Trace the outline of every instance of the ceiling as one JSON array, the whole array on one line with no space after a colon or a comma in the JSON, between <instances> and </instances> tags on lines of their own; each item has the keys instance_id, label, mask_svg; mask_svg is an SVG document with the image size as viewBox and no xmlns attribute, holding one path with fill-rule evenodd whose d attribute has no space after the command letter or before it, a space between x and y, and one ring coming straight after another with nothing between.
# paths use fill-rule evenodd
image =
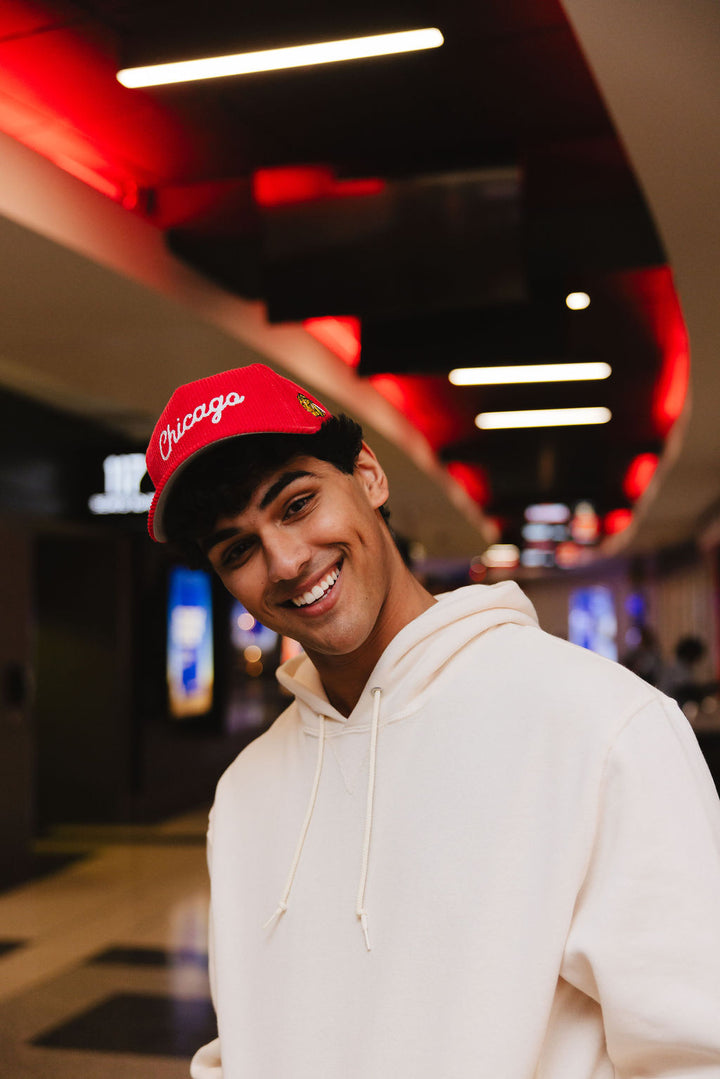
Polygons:
<instances>
[{"instance_id":1,"label":"ceiling","mask_svg":"<svg viewBox=\"0 0 720 1079\"><path fill-rule=\"evenodd\" d=\"M261 304L269 327L354 316L334 326L346 335L339 349L357 388L370 387L420 431L438 461L509 541L519 542L525 506L536 501L592 502L601 517L632 505L642 490L628 488L628 472L636 459L659 456L683 405L687 338L668 258L643 192L565 11L581 18L583 5L545 0L352 3L317 3L305 11L285 0L246 4L85 0L79 3L9 3L0 17L0 128L81 179L161 236L167 253L239 300ZM127 90L113 78L118 67L428 25L441 27L446 43L429 52L146 90ZM448 371L459 366L604 360L614 369L607 382L460 388L447 382ZM480 411L606 405L614 418L603 426L480 432L473 421ZM584 311L568 311L565 295L586 290L592 302Z\"/></svg>"}]
</instances>

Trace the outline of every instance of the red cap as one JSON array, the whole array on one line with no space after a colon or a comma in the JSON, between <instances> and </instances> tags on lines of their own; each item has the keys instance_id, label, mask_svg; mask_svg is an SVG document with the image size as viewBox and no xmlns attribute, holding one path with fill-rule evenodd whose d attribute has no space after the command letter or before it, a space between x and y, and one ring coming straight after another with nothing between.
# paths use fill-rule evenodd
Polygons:
<instances>
[{"instance_id":1,"label":"red cap","mask_svg":"<svg viewBox=\"0 0 720 1079\"><path fill-rule=\"evenodd\" d=\"M166 540L163 524L163 515L168 493L183 468L194 456L220 441L242 435L261 433L284 433L301 434L316 433L331 413L304 389L262 364L255 364L214 375L184 385L175 390L154 429L146 455L147 468L155 489L148 519L148 529L153 541L162 542Z\"/></svg>"}]
</instances>

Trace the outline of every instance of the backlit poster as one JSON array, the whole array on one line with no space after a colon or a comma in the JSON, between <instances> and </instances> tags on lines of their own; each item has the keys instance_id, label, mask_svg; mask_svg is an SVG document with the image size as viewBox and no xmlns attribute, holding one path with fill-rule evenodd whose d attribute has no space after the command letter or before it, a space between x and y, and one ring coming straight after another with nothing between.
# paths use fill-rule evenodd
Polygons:
<instances>
[{"instance_id":1,"label":"backlit poster","mask_svg":"<svg viewBox=\"0 0 720 1079\"><path fill-rule=\"evenodd\" d=\"M171 570L169 586L167 633L167 679L169 708L172 716L181 719L206 714L212 708L214 679L211 581L206 571L176 567Z\"/></svg>"},{"instance_id":2,"label":"backlit poster","mask_svg":"<svg viewBox=\"0 0 720 1079\"><path fill-rule=\"evenodd\" d=\"M573 590L570 597L569 618L569 641L613 660L618 659L617 640L617 621L612 593L606 586L592 586Z\"/></svg>"}]
</instances>

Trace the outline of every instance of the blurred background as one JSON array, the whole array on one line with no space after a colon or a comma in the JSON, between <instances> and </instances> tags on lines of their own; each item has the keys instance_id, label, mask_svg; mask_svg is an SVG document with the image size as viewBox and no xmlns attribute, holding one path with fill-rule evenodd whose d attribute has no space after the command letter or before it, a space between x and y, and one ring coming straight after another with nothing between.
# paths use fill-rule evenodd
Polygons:
<instances>
[{"instance_id":1,"label":"blurred background","mask_svg":"<svg viewBox=\"0 0 720 1079\"><path fill-rule=\"evenodd\" d=\"M513 578L527 591L546 630L626 664L676 698L693 725L716 782L720 783L718 552L720 544L720 304L720 10L715 0L436 0L298 4L92 0L66 3L7 0L0 14L0 767L0 1058L16 1075L142 1075L185 1075L184 1058L211 1023L205 972L204 820L220 772L284 707L273 672L298 647L258 624L206 574L179 566L147 539L144 451L156 417L178 383L261 360L359 420L390 476L392 522L413 571L434 591ZM434 29L410 51L287 69L141 85L140 66Z\"/></svg>"}]
</instances>

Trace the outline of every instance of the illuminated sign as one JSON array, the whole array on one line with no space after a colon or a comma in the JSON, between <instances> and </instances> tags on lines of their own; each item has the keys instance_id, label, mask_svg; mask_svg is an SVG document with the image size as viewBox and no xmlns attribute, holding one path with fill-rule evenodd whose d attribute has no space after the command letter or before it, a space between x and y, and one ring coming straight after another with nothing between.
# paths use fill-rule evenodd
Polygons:
<instances>
[{"instance_id":1,"label":"illuminated sign","mask_svg":"<svg viewBox=\"0 0 720 1079\"><path fill-rule=\"evenodd\" d=\"M140 484L146 472L145 456L140 453L114 454L105 458L103 462L105 492L91 495L88 501L89 510L95 515L120 514L141 514L149 510L153 495L140 491Z\"/></svg>"}]
</instances>

